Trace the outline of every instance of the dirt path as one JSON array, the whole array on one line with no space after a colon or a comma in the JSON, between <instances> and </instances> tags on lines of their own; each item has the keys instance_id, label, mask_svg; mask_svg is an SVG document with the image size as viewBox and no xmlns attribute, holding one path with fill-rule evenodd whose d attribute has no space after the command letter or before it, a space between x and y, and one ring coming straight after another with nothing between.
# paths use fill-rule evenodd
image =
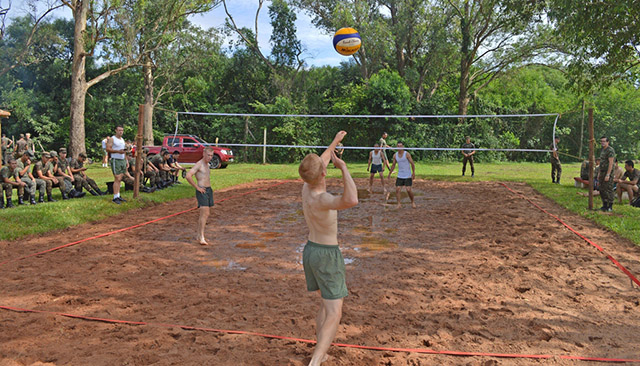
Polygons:
<instances>
[{"instance_id":1,"label":"dirt path","mask_svg":"<svg viewBox=\"0 0 640 366\"><path fill-rule=\"evenodd\" d=\"M640 331L640 290L606 257L553 219L495 182L462 183L419 181L414 186L418 208L411 209L405 196L403 209L396 210L394 194L386 205L380 189L370 196L362 189L359 206L339 213L340 242L347 262L347 283L350 290L336 342L361 345L471 352L619 358L640 358L638 338ZM258 332L307 339L315 338L314 318L319 302L316 294L306 292L300 256L307 232L301 210L300 182L290 182L216 204L206 232L213 245L206 247L195 244L195 211L143 227L1 266L0 305L114 319ZM0 365L307 365L313 344L244 335L191 331L175 327L122 325L73 319L49 314L20 313L0 309ZM196 199L185 199L45 236L0 243L0 263L108 231L143 222L193 207ZM445 356L332 347L330 353L335 359L325 365L576 365L582 362L554 358L543 360ZM524 184L508 183L511 188L526 195L601 246L635 275L640 275L640 248L602 228L557 206ZM215 193L216 200L271 186L275 181L261 181ZM328 190L338 192L338 181L331 181ZM359 187L366 187L365 180L356 180Z\"/></svg>"}]
</instances>

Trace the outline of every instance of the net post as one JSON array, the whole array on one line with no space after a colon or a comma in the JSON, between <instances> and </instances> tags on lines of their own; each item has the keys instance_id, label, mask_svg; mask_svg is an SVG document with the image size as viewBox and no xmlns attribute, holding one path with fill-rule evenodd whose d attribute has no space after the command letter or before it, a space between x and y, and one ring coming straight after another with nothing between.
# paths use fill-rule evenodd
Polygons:
<instances>
[{"instance_id":1,"label":"net post","mask_svg":"<svg viewBox=\"0 0 640 366\"><path fill-rule=\"evenodd\" d=\"M249 128L249 116L245 116L244 133L244 144L247 144ZM244 148L244 154L243 159L246 164L247 162L248 148L246 145Z\"/></svg>"},{"instance_id":2,"label":"net post","mask_svg":"<svg viewBox=\"0 0 640 366\"><path fill-rule=\"evenodd\" d=\"M263 145L263 165L267 164L266 163L266 152L267 134L267 129L265 126L264 130Z\"/></svg>"},{"instance_id":3,"label":"net post","mask_svg":"<svg viewBox=\"0 0 640 366\"><path fill-rule=\"evenodd\" d=\"M594 150L594 133L593 112L593 108L589 108L588 112L589 124L589 133L590 137L589 144L589 203L588 207L591 211L593 208L593 201L594 179L594 167L595 163Z\"/></svg>"},{"instance_id":4,"label":"net post","mask_svg":"<svg viewBox=\"0 0 640 366\"><path fill-rule=\"evenodd\" d=\"M133 198L138 198L139 195L140 171L142 163L142 144L143 138L144 120L144 116L145 106L140 103L139 108L138 131L136 137L136 155L135 162L134 177Z\"/></svg>"}]
</instances>

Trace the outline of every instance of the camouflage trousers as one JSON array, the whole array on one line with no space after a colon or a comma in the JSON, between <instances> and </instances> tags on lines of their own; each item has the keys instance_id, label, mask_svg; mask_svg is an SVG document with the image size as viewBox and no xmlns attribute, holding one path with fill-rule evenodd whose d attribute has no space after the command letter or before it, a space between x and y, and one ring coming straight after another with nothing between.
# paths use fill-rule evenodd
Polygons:
<instances>
[{"instance_id":1,"label":"camouflage trousers","mask_svg":"<svg viewBox=\"0 0 640 366\"><path fill-rule=\"evenodd\" d=\"M156 186L159 182L159 176L157 172L153 171L151 172L146 172L144 176L146 177L144 178L148 178L149 184L152 187Z\"/></svg>"},{"instance_id":2,"label":"camouflage trousers","mask_svg":"<svg viewBox=\"0 0 640 366\"><path fill-rule=\"evenodd\" d=\"M556 159L551 159L552 173L551 171L552 182L559 182L561 177L562 169L560 161ZM557 180L556 177L556 172L557 174Z\"/></svg>"},{"instance_id":3,"label":"camouflage trousers","mask_svg":"<svg viewBox=\"0 0 640 366\"><path fill-rule=\"evenodd\" d=\"M76 191L81 192L83 187L85 190L89 191L94 190L98 193L99 189L95 181L92 179L88 177L84 177L78 174L74 174L73 177L74 177L75 187Z\"/></svg>"},{"instance_id":4,"label":"camouflage trousers","mask_svg":"<svg viewBox=\"0 0 640 366\"><path fill-rule=\"evenodd\" d=\"M611 176L609 177L609 181L605 181L606 171L600 171L598 177L600 187L599 188L600 194L603 204L613 204L615 199L615 194L613 186L614 186L613 181L613 177Z\"/></svg>"},{"instance_id":5,"label":"camouflage trousers","mask_svg":"<svg viewBox=\"0 0 640 366\"><path fill-rule=\"evenodd\" d=\"M133 177L130 177L126 175L123 176L123 181L127 187L128 186L134 187L135 182ZM139 184L140 187L143 187L143 179L140 179Z\"/></svg>"},{"instance_id":6,"label":"camouflage trousers","mask_svg":"<svg viewBox=\"0 0 640 366\"><path fill-rule=\"evenodd\" d=\"M58 179L59 183L53 187L57 186L59 187L61 192L66 194L70 192L74 187L71 181L71 179L65 176L54 176Z\"/></svg>"},{"instance_id":7,"label":"camouflage trousers","mask_svg":"<svg viewBox=\"0 0 640 366\"><path fill-rule=\"evenodd\" d=\"M52 181L48 180L44 180L42 179L36 178L36 188L41 196L45 194L45 190L48 195L51 195L52 191Z\"/></svg>"},{"instance_id":8,"label":"camouflage trousers","mask_svg":"<svg viewBox=\"0 0 640 366\"><path fill-rule=\"evenodd\" d=\"M20 178L22 181L26 183L26 187L21 187L18 189L18 193L21 197L25 195L25 190L26 188L26 193L28 193L30 197L35 197L36 187L36 182L34 182L28 175L24 175L26 176Z\"/></svg>"},{"instance_id":9,"label":"camouflage trousers","mask_svg":"<svg viewBox=\"0 0 640 366\"><path fill-rule=\"evenodd\" d=\"M14 188L14 187L13 185L9 183L2 183L0 184L1 186L3 192L4 190L4 194L7 200L13 199L12 198L12 192ZM15 187L17 189L19 188L17 187Z\"/></svg>"}]
</instances>

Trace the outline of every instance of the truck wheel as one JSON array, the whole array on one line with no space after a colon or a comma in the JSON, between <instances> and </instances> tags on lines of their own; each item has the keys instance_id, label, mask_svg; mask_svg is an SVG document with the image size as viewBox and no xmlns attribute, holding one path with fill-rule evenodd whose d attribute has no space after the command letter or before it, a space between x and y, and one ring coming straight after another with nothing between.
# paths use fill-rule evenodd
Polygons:
<instances>
[{"instance_id":1,"label":"truck wheel","mask_svg":"<svg viewBox=\"0 0 640 366\"><path fill-rule=\"evenodd\" d=\"M220 167L220 169L226 169L228 165L229 164L222 164Z\"/></svg>"},{"instance_id":2,"label":"truck wheel","mask_svg":"<svg viewBox=\"0 0 640 366\"><path fill-rule=\"evenodd\" d=\"M216 169L220 168L221 164L221 160L219 156L214 154L209 164L210 169Z\"/></svg>"}]
</instances>

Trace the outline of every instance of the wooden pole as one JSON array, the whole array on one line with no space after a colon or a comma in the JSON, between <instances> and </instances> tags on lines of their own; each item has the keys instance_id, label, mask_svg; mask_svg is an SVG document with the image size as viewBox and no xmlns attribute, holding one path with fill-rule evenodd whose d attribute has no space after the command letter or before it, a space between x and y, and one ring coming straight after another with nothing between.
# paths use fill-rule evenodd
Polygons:
<instances>
[{"instance_id":1,"label":"wooden pole","mask_svg":"<svg viewBox=\"0 0 640 366\"><path fill-rule=\"evenodd\" d=\"M594 131L593 114L593 110L591 107L588 111L589 125L589 133L590 137L589 144L589 207L588 205L589 210L593 210L593 201L594 179L595 156L594 149Z\"/></svg>"},{"instance_id":2,"label":"wooden pole","mask_svg":"<svg viewBox=\"0 0 640 366\"><path fill-rule=\"evenodd\" d=\"M142 103L139 106L139 112L138 131L136 137L136 153L134 174L134 190L133 197L137 198L139 194L140 182L140 174L142 163L142 151L144 128L144 117L145 107Z\"/></svg>"},{"instance_id":3,"label":"wooden pole","mask_svg":"<svg viewBox=\"0 0 640 366\"><path fill-rule=\"evenodd\" d=\"M264 130L263 149L263 165L267 164L266 163L266 152L267 134L267 130L265 126Z\"/></svg>"}]
</instances>

